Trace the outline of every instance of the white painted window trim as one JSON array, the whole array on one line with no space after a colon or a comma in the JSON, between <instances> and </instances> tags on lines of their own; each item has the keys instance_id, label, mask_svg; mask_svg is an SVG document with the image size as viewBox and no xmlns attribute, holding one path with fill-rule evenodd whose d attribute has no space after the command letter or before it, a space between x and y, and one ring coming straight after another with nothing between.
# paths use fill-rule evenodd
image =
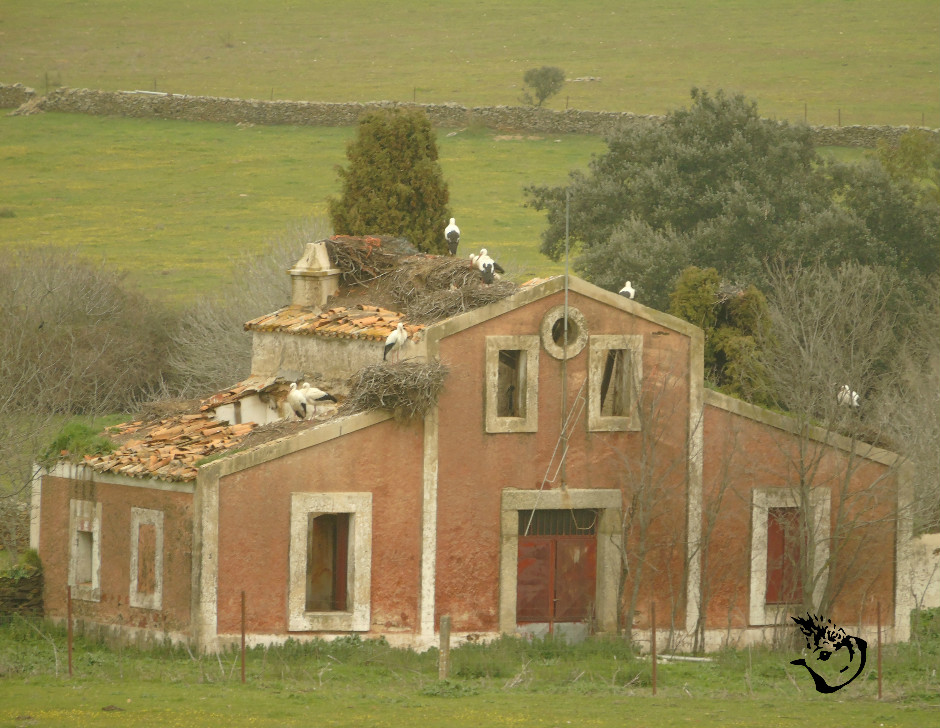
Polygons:
<instances>
[{"instance_id":1,"label":"white painted window trim","mask_svg":"<svg viewBox=\"0 0 940 728\"><path fill-rule=\"evenodd\" d=\"M638 405L639 394L641 390L643 341L642 335L591 335L589 343L589 392L588 425L589 431L639 431L641 427ZM622 349L630 351L630 381L631 385L629 414L625 416L602 416L601 411L601 392L607 353L610 349Z\"/></svg>"},{"instance_id":2,"label":"white painted window trim","mask_svg":"<svg viewBox=\"0 0 940 728\"><path fill-rule=\"evenodd\" d=\"M71 587L71 598L88 601L100 601L101 537L102 503L76 499L71 499L69 517L70 550L69 559L68 583ZM77 584L77 576L79 551L78 532L92 532L91 583Z\"/></svg>"},{"instance_id":3,"label":"white painted window trim","mask_svg":"<svg viewBox=\"0 0 940 728\"><path fill-rule=\"evenodd\" d=\"M485 364L485 425L488 433L538 432L539 337L534 335L521 335L517 336L486 336ZM525 417L498 417L498 394L499 352L504 350L520 350L525 352L526 359L525 384Z\"/></svg>"},{"instance_id":4,"label":"white painted window trim","mask_svg":"<svg viewBox=\"0 0 940 728\"><path fill-rule=\"evenodd\" d=\"M290 631L369 631L371 620L372 502L372 493L343 492L339 493L291 493L288 606ZM309 516L329 513L350 513L348 568L348 610L341 612L306 612L307 533Z\"/></svg>"},{"instance_id":5,"label":"white painted window trim","mask_svg":"<svg viewBox=\"0 0 940 728\"><path fill-rule=\"evenodd\" d=\"M751 625L771 625L785 622L795 606L799 609L802 605L766 604L768 517L770 508L793 508L799 506L799 490L787 488L764 488L752 490L752 520L749 619ZM811 531L815 546L813 573L820 576L815 581L814 602L819 604L825 582L825 572L829 556L830 524L830 493L828 489L816 488L809 493L812 523Z\"/></svg>"},{"instance_id":6,"label":"white painted window trim","mask_svg":"<svg viewBox=\"0 0 940 728\"><path fill-rule=\"evenodd\" d=\"M164 515L163 511L132 507L131 512L130 547L130 587L129 600L131 606L154 610L162 610L163 571ZM143 594L138 591L138 585L139 533L141 525L153 525L155 530L154 589L153 594Z\"/></svg>"}]
</instances>

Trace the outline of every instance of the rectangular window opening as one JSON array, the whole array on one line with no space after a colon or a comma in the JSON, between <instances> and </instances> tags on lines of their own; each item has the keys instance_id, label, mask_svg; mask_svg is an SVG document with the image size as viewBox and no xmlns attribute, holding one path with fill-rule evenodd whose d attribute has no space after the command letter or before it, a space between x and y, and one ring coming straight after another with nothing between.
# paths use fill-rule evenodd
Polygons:
<instances>
[{"instance_id":1,"label":"rectangular window opening","mask_svg":"<svg viewBox=\"0 0 940 728\"><path fill-rule=\"evenodd\" d=\"M500 350L498 357L499 362L497 376L497 417L515 417L524 418L526 414L526 352L522 350Z\"/></svg>"},{"instance_id":2,"label":"rectangular window opening","mask_svg":"<svg viewBox=\"0 0 940 728\"><path fill-rule=\"evenodd\" d=\"M318 514L312 513L308 515L307 544L306 595L305 611L312 612L347 611L349 574L349 534L351 513L338 513Z\"/></svg>"},{"instance_id":3,"label":"rectangular window opening","mask_svg":"<svg viewBox=\"0 0 940 728\"><path fill-rule=\"evenodd\" d=\"M76 585L84 585L91 584L93 580L92 577L94 534L90 531L76 531L76 544L77 548L75 566L75 575Z\"/></svg>"},{"instance_id":4,"label":"rectangular window opening","mask_svg":"<svg viewBox=\"0 0 940 728\"><path fill-rule=\"evenodd\" d=\"M772 507L768 509L767 540L767 577L766 604L796 604L802 601L801 563L803 554L800 509L795 507Z\"/></svg>"},{"instance_id":5,"label":"rectangular window opening","mask_svg":"<svg viewBox=\"0 0 940 728\"><path fill-rule=\"evenodd\" d=\"M629 415L630 393L629 379L630 361L630 351L626 349L609 349L606 356L600 394L600 415L606 417L625 417Z\"/></svg>"}]
</instances>

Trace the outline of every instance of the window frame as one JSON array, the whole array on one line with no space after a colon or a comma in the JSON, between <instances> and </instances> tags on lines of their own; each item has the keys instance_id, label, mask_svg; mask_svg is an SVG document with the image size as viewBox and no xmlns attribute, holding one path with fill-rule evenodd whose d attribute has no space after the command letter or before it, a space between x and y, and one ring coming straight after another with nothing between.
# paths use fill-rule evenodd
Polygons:
<instances>
[{"instance_id":1,"label":"window frame","mask_svg":"<svg viewBox=\"0 0 940 728\"><path fill-rule=\"evenodd\" d=\"M101 537L102 506L100 502L77 499L69 499L69 539L70 547L68 571L68 583L71 587L71 598L96 602L100 601ZM80 556L79 539L79 532L92 533L91 562L91 582L77 583Z\"/></svg>"},{"instance_id":2,"label":"window frame","mask_svg":"<svg viewBox=\"0 0 940 728\"><path fill-rule=\"evenodd\" d=\"M639 431L641 427L637 400L642 384L643 335L633 334L631 335L593 335L589 337L589 386L588 427L589 431ZM629 371L625 374L631 391L629 393L628 414L624 416L603 415L601 396L607 360L611 350L624 350L629 352L629 361L623 365L629 367Z\"/></svg>"},{"instance_id":3,"label":"window frame","mask_svg":"<svg viewBox=\"0 0 940 728\"><path fill-rule=\"evenodd\" d=\"M539 361L539 337L534 335L520 335L518 336L486 336L485 353L485 431L491 433L538 432L538 383ZM522 389L524 416L499 416L499 355L501 351L519 351L524 353L525 359L524 369L525 385Z\"/></svg>"},{"instance_id":4,"label":"window frame","mask_svg":"<svg viewBox=\"0 0 940 728\"><path fill-rule=\"evenodd\" d=\"M785 622L793 604L767 603L768 531L769 512L771 508L800 508L799 490L791 488L755 488L752 493L751 524L751 547L749 621L753 626L778 624ZM818 603L821 598L829 556L830 520L830 493L828 489L816 488L809 492L810 522L807 535L813 540L814 548L813 574L820 576L815 581L813 601ZM811 585L802 584L803 591Z\"/></svg>"},{"instance_id":5,"label":"window frame","mask_svg":"<svg viewBox=\"0 0 940 728\"><path fill-rule=\"evenodd\" d=\"M131 606L159 611L162 607L163 582L164 513L158 510L132 507L131 512L130 545L130 582L129 601ZM141 525L151 525L155 527L154 580L154 590L152 594L146 594L138 591L139 554L139 534Z\"/></svg>"},{"instance_id":6,"label":"window frame","mask_svg":"<svg viewBox=\"0 0 940 728\"><path fill-rule=\"evenodd\" d=\"M291 493L288 602L288 631L369 631L371 622L372 497L372 493L352 492L328 493L295 493ZM347 570L347 602L345 611L306 611L307 543L308 525L311 514L349 514Z\"/></svg>"}]
</instances>

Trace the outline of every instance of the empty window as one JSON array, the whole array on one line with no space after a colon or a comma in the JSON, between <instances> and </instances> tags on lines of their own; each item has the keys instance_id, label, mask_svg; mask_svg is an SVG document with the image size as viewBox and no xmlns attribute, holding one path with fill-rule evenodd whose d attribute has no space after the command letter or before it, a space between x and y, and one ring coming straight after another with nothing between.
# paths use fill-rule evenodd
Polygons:
<instances>
[{"instance_id":1,"label":"empty window","mask_svg":"<svg viewBox=\"0 0 940 728\"><path fill-rule=\"evenodd\" d=\"M629 415L631 398L630 383L630 351L626 349L608 349L607 353L601 385L600 402L600 413L602 417L625 417Z\"/></svg>"},{"instance_id":2,"label":"empty window","mask_svg":"<svg viewBox=\"0 0 940 728\"><path fill-rule=\"evenodd\" d=\"M642 335L598 335L590 337L589 362L589 429L593 431L633 431L641 429L637 404L642 376Z\"/></svg>"},{"instance_id":3,"label":"empty window","mask_svg":"<svg viewBox=\"0 0 940 728\"><path fill-rule=\"evenodd\" d=\"M72 586L72 599L95 601L100 600L101 537L101 503L91 501L72 499L69 506L69 521L70 549L68 569L68 584Z\"/></svg>"},{"instance_id":4,"label":"empty window","mask_svg":"<svg viewBox=\"0 0 940 728\"><path fill-rule=\"evenodd\" d=\"M486 338L486 390L485 413L486 433L531 432L537 431L538 354L539 340L537 336L491 336Z\"/></svg>"},{"instance_id":5,"label":"empty window","mask_svg":"<svg viewBox=\"0 0 940 728\"><path fill-rule=\"evenodd\" d=\"M288 591L289 627L290 631L369 631L371 617L372 493L334 492L330 493L291 493L291 535L289 555L290 575Z\"/></svg>"},{"instance_id":6,"label":"empty window","mask_svg":"<svg viewBox=\"0 0 940 728\"><path fill-rule=\"evenodd\" d=\"M499 360L497 380L497 416L502 417L525 417L526 409L525 387L526 383L526 352L522 350L500 350L498 356Z\"/></svg>"},{"instance_id":7,"label":"empty window","mask_svg":"<svg viewBox=\"0 0 940 728\"><path fill-rule=\"evenodd\" d=\"M349 513L332 513L330 514L310 514L308 518L307 547L306 592L305 611L312 612L337 611L347 611L348 575Z\"/></svg>"},{"instance_id":8,"label":"empty window","mask_svg":"<svg viewBox=\"0 0 940 728\"><path fill-rule=\"evenodd\" d=\"M790 604L802 602L801 563L803 550L802 544L800 509L793 507L770 507L767 512L767 571L766 604Z\"/></svg>"}]
</instances>

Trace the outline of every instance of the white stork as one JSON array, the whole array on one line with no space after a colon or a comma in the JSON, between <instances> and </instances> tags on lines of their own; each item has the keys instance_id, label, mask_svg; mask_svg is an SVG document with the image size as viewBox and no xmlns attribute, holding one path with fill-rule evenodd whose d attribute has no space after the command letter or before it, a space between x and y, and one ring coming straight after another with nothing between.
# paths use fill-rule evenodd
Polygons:
<instances>
[{"instance_id":1,"label":"white stork","mask_svg":"<svg viewBox=\"0 0 940 728\"><path fill-rule=\"evenodd\" d=\"M449 249L450 255L456 255L458 245L460 237L460 230L455 222L455 218L450 218L450 221L448 225L445 229L445 236Z\"/></svg>"},{"instance_id":2,"label":"white stork","mask_svg":"<svg viewBox=\"0 0 940 728\"><path fill-rule=\"evenodd\" d=\"M298 390L296 382L292 382L286 400L292 411L298 418L302 420L306 418L307 406L307 401L302 391Z\"/></svg>"},{"instance_id":3,"label":"white stork","mask_svg":"<svg viewBox=\"0 0 940 728\"><path fill-rule=\"evenodd\" d=\"M857 408L860 406L860 401L858 393L854 391L846 384L841 387L837 397L838 405Z\"/></svg>"},{"instance_id":4,"label":"white stork","mask_svg":"<svg viewBox=\"0 0 940 728\"><path fill-rule=\"evenodd\" d=\"M487 249L483 248L478 256L471 256L474 266L480 271L484 283L489 284L493 282L495 273L504 274L505 270L488 255Z\"/></svg>"},{"instance_id":5,"label":"white stork","mask_svg":"<svg viewBox=\"0 0 940 728\"><path fill-rule=\"evenodd\" d=\"M628 279L620 290L619 294L630 299L634 299L635 295L635 290Z\"/></svg>"},{"instance_id":6,"label":"white stork","mask_svg":"<svg viewBox=\"0 0 940 728\"><path fill-rule=\"evenodd\" d=\"M312 387L309 383L305 382L302 384L301 391L305 398L307 404L313 408L313 416L316 417L317 402L322 402L331 401L335 403L337 401L334 396L316 387Z\"/></svg>"},{"instance_id":7,"label":"white stork","mask_svg":"<svg viewBox=\"0 0 940 728\"><path fill-rule=\"evenodd\" d=\"M385 361L390 351L394 350L396 362L400 355L400 351L409 337L402 323L398 323L396 329L391 332L386 339L383 355L383 361Z\"/></svg>"}]
</instances>

